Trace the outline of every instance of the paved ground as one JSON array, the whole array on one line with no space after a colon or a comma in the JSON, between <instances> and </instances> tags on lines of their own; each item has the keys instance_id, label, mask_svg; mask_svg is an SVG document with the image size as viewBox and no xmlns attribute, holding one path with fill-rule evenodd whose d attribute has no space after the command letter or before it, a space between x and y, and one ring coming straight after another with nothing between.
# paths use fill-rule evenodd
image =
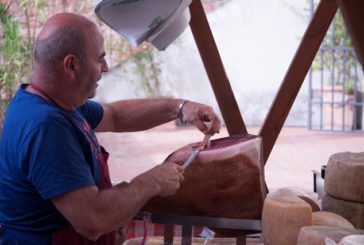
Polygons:
<instances>
[{"instance_id":1,"label":"paved ground","mask_svg":"<svg viewBox=\"0 0 364 245\"><path fill-rule=\"evenodd\" d=\"M364 134L333 133L310 131L305 128L289 127L283 128L279 137L268 160L265 170L267 185L271 190L284 187L295 187L304 189L310 191L313 189L313 179L312 170L320 170L321 166L326 164L331 154L344 151L359 152L364 151ZM111 133L99 133L98 136L101 144L111 153L110 160L110 169L112 181L117 182L130 179L157 164L161 163L165 157L175 150L187 144L194 142L201 141L203 136L200 132L189 126L185 127L176 127L174 123L169 123L147 131L132 133L123 133L119 134ZM212 139L227 136L226 129L222 129L221 133ZM248 132L252 134L258 134L259 128L249 128Z\"/></svg>"}]
</instances>

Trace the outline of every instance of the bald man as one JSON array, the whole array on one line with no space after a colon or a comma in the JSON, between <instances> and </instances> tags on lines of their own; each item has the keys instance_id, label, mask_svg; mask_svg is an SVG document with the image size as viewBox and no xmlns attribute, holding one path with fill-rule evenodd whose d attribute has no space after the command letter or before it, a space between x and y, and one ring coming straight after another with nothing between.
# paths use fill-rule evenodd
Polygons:
<instances>
[{"instance_id":1,"label":"bald man","mask_svg":"<svg viewBox=\"0 0 364 245\"><path fill-rule=\"evenodd\" d=\"M210 106L178 99L146 99L118 101L113 103L103 104L88 100L94 96L98 81L103 73L109 71L105 59L104 40L96 25L85 17L69 13L61 13L52 17L47 21L36 40L34 56L35 65L30 85L21 85L10 105L7 112L0 144L0 244L37 244L115 244L115 231L129 222L143 205L151 198L157 195L165 196L175 194L183 180L180 166L172 162L161 164L138 176L129 183L121 183L115 186L111 186L107 164L107 153L98 143L94 131L130 132L144 130L179 118L192 124L205 134L216 134L220 128L220 121Z\"/></svg>"}]
</instances>

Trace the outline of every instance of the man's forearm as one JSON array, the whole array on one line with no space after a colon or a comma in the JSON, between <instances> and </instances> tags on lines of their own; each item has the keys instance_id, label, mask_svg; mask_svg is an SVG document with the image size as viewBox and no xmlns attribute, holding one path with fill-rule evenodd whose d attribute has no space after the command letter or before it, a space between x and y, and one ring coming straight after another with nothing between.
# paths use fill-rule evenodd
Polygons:
<instances>
[{"instance_id":1,"label":"man's forearm","mask_svg":"<svg viewBox=\"0 0 364 245\"><path fill-rule=\"evenodd\" d=\"M58 209L72 225L78 233L92 240L96 240L100 236L105 233L115 230L125 225L149 199L157 195L171 195L175 193L183 180L183 176L181 173L182 168L178 165L174 163L164 163L157 166L138 176L129 183L122 183L117 185L110 189L101 191L95 186L90 186L66 193L52 199L53 202Z\"/></svg>"},{"instance_id":2,"label":"man's forearm","mask_svg":"<svg viewBox=\"0 0 364 245\"><path fill-rule=\"evenodd\" d=\"M100 131L128 132L145 130L162 124L168 122L177 118L177 110L181 100L179 99L172 99L163 98L159 99L140 99L119 101L103 105L104 107L104 117L100 126L95 130Z\"/></svg>"},{"instance_id":3,"label":"man's forearm","mask_svg":"<svg viewBox=\"0 0 364 245\"><path fill-rule=\"evenodd\" d=\"M91 240L95 240L103 234L119 228L125 225L149 199L159 193L159 186L154 182L149 180L150 177L144 174L137 177L130 183L125 182L117 185L111 189L100 191L94 186L84 188L67 193L53 199L54 204L72 225L77 232Z\"/></svg>"},{"instance_id":4,"label":"man's forearm","mask_svg":"<svg viewBox=\"0 0 364 245\"><path fill-rule=\"evenodd\" d=\"M139 176L129 183L123 182L108 190L100 191L98 194L97 200L99 200L99 204L95 208L94 219L92 223L100 225L96 230L96 238L103 234L112 230L115 230L124 226L128 223L149 199L158 194L159 187L156 185L146 184L146 180L143 176Z\"/></svg>"}]
</instances>

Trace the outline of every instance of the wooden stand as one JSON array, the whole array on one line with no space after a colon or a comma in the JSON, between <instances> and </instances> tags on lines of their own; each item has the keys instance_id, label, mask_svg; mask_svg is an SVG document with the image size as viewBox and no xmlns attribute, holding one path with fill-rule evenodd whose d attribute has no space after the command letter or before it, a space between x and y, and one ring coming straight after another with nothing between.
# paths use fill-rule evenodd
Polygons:
<instances>
[{"instance_id":1,"label":"wooden stand","mask_svg":"<svg viewBox=\"0 0 364 245\"><path fill-rule=\"evenodd\" d=\"M203 226L217 228L235 229L244 231L255 232L260 233L262 225L260 220L235 219L193 216L174 215L166 214L152 214L143 217L144 221L154 223L160 224L164 224L164 244L166 245L173 244L174 225L182 225L182 245L190 245L192 241L192 226ZM236 244L241 245L246 245L246 237L242 231L242 235L236 238Z\"/></svg>"},{"instance_id":2,"label":"wooden stand","mask_svg":"<svg viewBox=\"0 0 364 245\"><path fill-rule=\"evenodd\" d=\"M345 22L351 35L356 52L360 62L364 65L364 0L321 0L296 52L288 69L261 129L259 135L263 140L263 145L264 163L266 163L274 145L306 76L323 39L338 9L342 11ZM190 26L197 46L229 134L229 135L244 134L248 133L226 73L203 8L201 0L194 0L190 6L191 18ZM212 226L211 222L218 222L212 227L231 228L246 230L261 230L261 221L257 220L235 220L219 218L173 216L170 215L161 217L152 214L151 222L168 224L165 230L165 244L172 244L173 238L173 233L172 224L181 224L183 227L183 234L182 245L191 244L191 238L192 234L191 229L192 225ZM245 244L245 237L238 238L238 244Z\"/></svg>"}]
</instances>

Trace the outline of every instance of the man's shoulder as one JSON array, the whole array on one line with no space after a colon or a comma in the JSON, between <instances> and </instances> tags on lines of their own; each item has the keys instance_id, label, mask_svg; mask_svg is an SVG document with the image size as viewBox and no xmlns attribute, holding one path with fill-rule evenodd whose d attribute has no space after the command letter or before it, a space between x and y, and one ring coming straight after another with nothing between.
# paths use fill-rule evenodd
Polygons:
<instances>
[{"instance_id":1,"label":"man's shoulder","mask_svg":"<svg viewBox=\"0 0 364 245\"><path fill-rule=\"evenodd\" d=\"M6 120L14 120L18 123L26 119L27 123L39 123L52 120L61 120L65 118L60 111L49 103L43 101L38 98L33 98L29 96L24 97L23 99L21 95L19 96L14 98L14 99L9 106L6 116Z\"/></svg>"}]
</instances>

